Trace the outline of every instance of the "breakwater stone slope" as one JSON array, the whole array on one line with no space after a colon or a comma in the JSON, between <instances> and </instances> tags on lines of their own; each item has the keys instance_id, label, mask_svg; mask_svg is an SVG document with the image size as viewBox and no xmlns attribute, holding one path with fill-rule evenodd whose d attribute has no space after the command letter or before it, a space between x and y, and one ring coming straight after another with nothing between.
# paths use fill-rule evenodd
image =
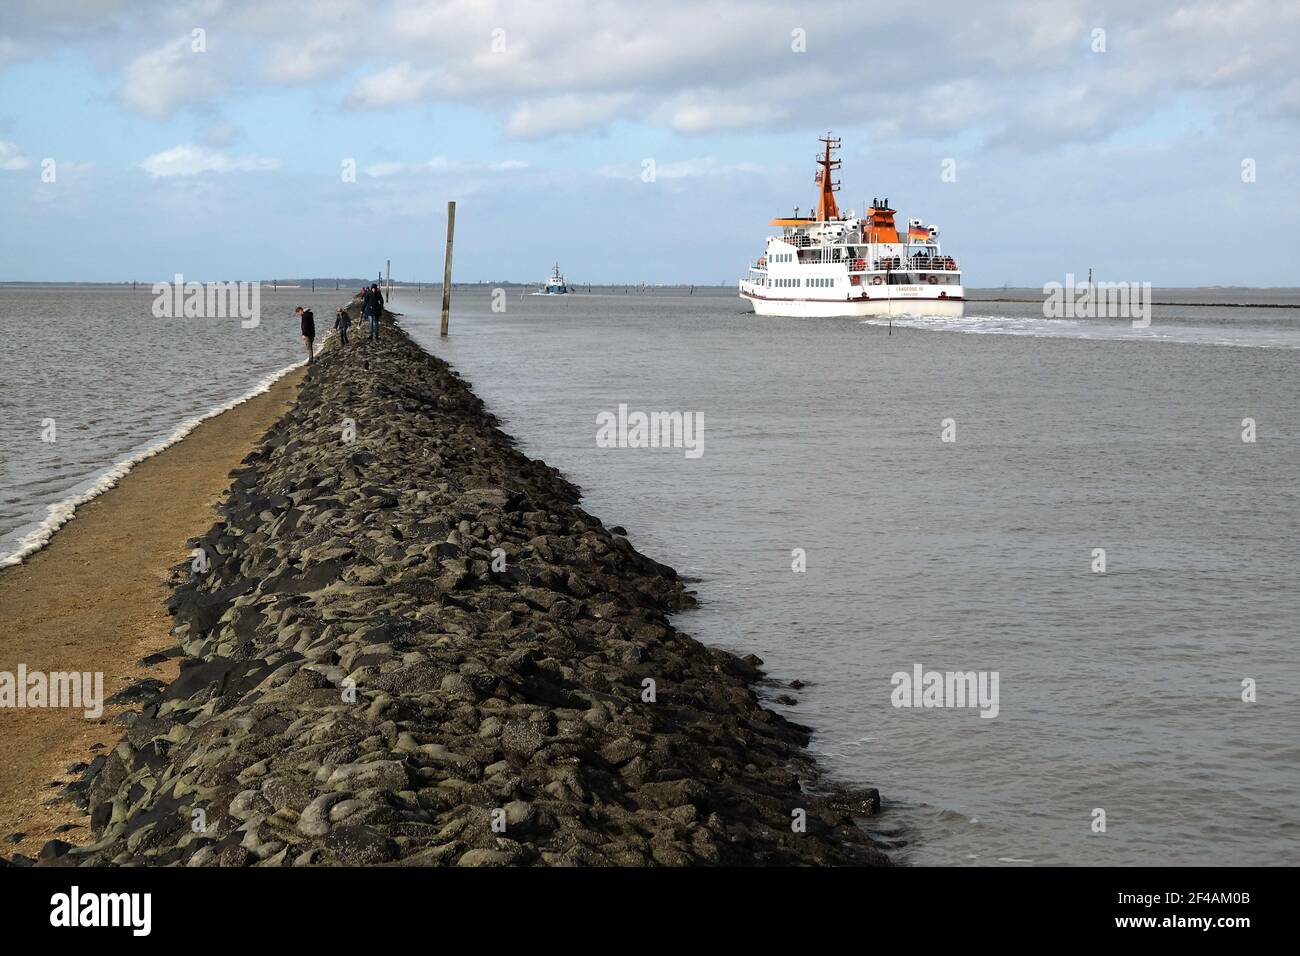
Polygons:
<instances>
[{"instance_id":1,"label":"breakwater stone slope","mask_svg":"<svg viewBox=\"0 0 1300 956\"><path fill-rule=\"evenodd\" d=\"M761 662L705 647L674 629L668 615L694 602L673 570L646 557L579 507L579 491L550 466L522 455L454 370L413 343L387 315L381 341L327 342L291 408L236 471L218 523L192 544L206 559L178 566L171 607L183 663L175 683L141 682L142 707L125 715L122 743L96 759L68 792L90 815L91 843L45 846L39 865L622 865L886 863L843 806L805 792L817 771L804 750L808 731L763 708L752 689Z\"/></svg>"}]
</instances>

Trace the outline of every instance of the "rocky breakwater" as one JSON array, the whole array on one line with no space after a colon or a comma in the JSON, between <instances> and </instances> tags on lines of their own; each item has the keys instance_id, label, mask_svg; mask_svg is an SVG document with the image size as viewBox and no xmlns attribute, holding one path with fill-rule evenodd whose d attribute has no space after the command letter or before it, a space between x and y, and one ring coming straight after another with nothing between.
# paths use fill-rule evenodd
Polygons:
<instances>
[{"instance_id":1,"label":"rocky breakwater","mask_svg":"<svg viewBox=\"0 0 1300 956\"><path fill-rule=\"evenodd\" d=\"M649 559L578 506L579 491L551 467L520 454L456 371L419 348L386 316L381 342L327 343L290 410L237 471L215 527L190 545L204 556L178 567L171 605L183 666L176 682L137 684L143 707L125 715L125 739L95 760L68 792L89 813L92 843L48 844L40 865L514 865L850 864L888 862L854 824L849 809L806 792L816 770L804 749L808 731L761 707L752 688L761 662L705 647L675 630L668 615L694 602L673 570Z\"/></svg>"}]
</instances>

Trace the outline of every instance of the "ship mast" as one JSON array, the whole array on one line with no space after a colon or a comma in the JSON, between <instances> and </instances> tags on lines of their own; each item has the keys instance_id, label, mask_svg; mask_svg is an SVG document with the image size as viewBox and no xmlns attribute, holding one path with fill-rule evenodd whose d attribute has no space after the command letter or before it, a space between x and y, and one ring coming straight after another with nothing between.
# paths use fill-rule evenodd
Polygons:
<instances>
[{"instance_id":1,"label":"ship mast","mask_svg":"<svg viewBox=\"0 0 1300 956\"><path fill-rule=\"evenodd\" d=\"M841 160L832 157L832 151L838 151L842 140L838 138L833 138L829 131L826 137L818 139L824 144L824 155L816 157L821 168L816 179L822 188L818 205L817 220L823 222L840 218L834 194L840 188L840 183L833 180L833 172L841 167Z\"/></svg>"}]
</instances>

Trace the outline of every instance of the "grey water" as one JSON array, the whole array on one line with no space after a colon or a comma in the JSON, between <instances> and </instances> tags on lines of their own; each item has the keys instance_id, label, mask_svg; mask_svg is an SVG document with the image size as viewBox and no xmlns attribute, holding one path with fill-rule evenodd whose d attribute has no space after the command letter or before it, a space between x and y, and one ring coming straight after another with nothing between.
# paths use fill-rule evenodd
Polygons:
<instances>
[{"instance_id":1,"label":"grey water","mask_svg":"<svg viewBox=\"0 0 1300 956\"><path fill-rule=\"evenodd\" d=\"M1037 303L971 302L965 326L883 325L844 319L777 319L748 315L733 293L632 291L564 297L503 296L457 291L451 336L438 337L436 297L395 297L416 340L457 367L526 451L558 467L585 490L584 506L609 524L624 525L636 547L697 580L700 608L677 615L677 626L701 641L763 658L771 678L808 686L760 690L776 710L814 729L812 746L833 781L879 787L886 809L870 826L901 861L918 864L1030 865L1268 864L1300 861L1300 426L1300 309L1156 307L1147 331L1116 320L1052 325ZM597 448L596 416L622 404L631 410L703 413L704 454L689 460L680 448ZM999 712L990 720L974 709L894 707L892 675L924 670L998 672ZM1241 302L1238 290L1187 290L1156 295L1197 301ZM1297 302L1296 293L1270 291L1263 301ZM792 571L794 548L806 552L806 572ZM954 420L956 442L941 441L943 420ZM1247 417L1257 423L1254 443L1241 440ZM1246 679L1256 682L1255 702L1241 699ZM1105 549L1106 572L1093 571L1097 548Z\"/></svg>"},{"instance_id":2,"label":"grey water","mask_svg":"<svg viewBox=\"0 0 1300 956\"><path fill-rule=\"evenodd\" d=\"M812 746L831 780L881 789L886 809L869 826L901 862L948 865L1294 863L1300 855L1300 663L1297 659L1300 431L1296 424L1300 310L1263 308L1265 303L1300 303L1296 290L1157 290L1156 299L1223 305L1156 306L1148 331L1120 321L1045 320L1037 303L972 301L960 323L758 318L729 291L614 289L554 298L457 288L450 337L438 337L437 295L398 292L393 305L416 340L457 366L528 454L546 459L583 487L588 511L627 529L635 546L693 579L701 606L676 616L676 626L704 642L763 657L771 679L807 686L759 688L772 707L813 729ZM154 319L146 289L0 287L0 307L11 329L0 359L0 554L118 462L166 442L178 426L243 395L301 358L294 305L313 306L321 329L346 293L264 289L260 327L244 330L237 320ZM596 416L618 408L703 414L704 455L688 459L681 448L598 448ZM990 720L972 708L895 708L892 677L919 664L926 670L998 672L998 715ZM57 421L57 443L40 442L43 419ZM1242 442L1245 418L1255 420L1256 441ZM984 298L1028 298L1024 290L996 291ZM806 572L792 571L795 548L806 553ZM945 418L955 425L955 443L940 440ZM1096 548L1106 549L1106 572L1094 572ZM1255 702L1241 700L1246 679L1256 682ZM1094 832L1095 810L1105 810L1106 832Z\"/></svg>"},{"instance_id":3,"label":"grey water","mask_svg":"<svg viewBox=\"0 0 1300 956\"><path fill-rule=\"evenodd\" d=\"M332 324L333 310L349 293L263 287L259 324L246 329L239 318L155 318L150 284L128 285L0 285L0 311L6 326L5 346L0 352L0 566L47 540L76 501L112 485L115 466L169 444L177 428L241 397L305 356L294 307L314 308L321 333Z\"/></svg>"}]
</instances>

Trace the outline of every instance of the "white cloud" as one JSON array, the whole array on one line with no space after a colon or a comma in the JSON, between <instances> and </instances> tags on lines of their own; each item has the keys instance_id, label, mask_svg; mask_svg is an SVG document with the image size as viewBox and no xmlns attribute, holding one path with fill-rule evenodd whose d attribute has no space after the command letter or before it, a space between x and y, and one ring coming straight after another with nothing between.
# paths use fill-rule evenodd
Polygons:
<instances>
[{"instance_id":1,"label":"white cloud","mask_svg":"<svg viewBox=\"0 0 1300 956\"><path fill-rule=\"evenodd\" d=\"M882 135L936 139L975 132L986 142L1057 145L1096 138L1146 122L1153 113L1187 111L1189 94L1224 126L1248 112L1261 121L1293 125L1297 114L1277 97L1294 79L1294 50L1300 38L1300 3L1271 0L1153 0L1137 5L1116 0L985 0L976 16L951 3L881 8L865 20L857 0L791 4L786 0L656 0L654 4L480 0L190 0L176 4L91 0L8 5L0 45L0 67L63 47L83 49L94 63L120 75L120 102L135 112L158 117L287 84L316 84L331 97L341 67L364 73L343 98L351 110L388 110L425 102L486 111L500 120L505 136L532 139L603 129L620 120L691 134L746 129L870 126ZM1035 101L1071 103L1071 91L1082 82L1090 91L1080 115L1046 123ZM190 53L189 30L197 23L208 29L210 53ZM1092 30L1107 29L1107 53L1091 53ZM142 55L140 37L180 37ZM791 50L793 28L806 31L807 53Z\"/></svg>"},{"instance_id":2,"label":"white cloud","mask_svg":"<svg viewBox=\"0 0 1300 956\"><path fill-rule=\"evenodd\" d=\"M697 133L721 129L740 129L766 125L786 119L789 111L771 104L744 102L721 103L717 102L701 102L697 100L679 105L671 112L671 126L680 132Z\"/></svg>"},{"instance_id":3,"label":"white cloud","mask_svg":"<svg viewBox=\"0 0 1300 956\"><path fill-rule=\"evenodd\" d=\"M633 97L624 93L583 93L551 97L521 104L513 110L506 121L505 132L508 137L518 139L529 139L558 134L575 132L604 125L621 113Z\"/></svg>"},{"instance_id":4,"label":"white cloud","mask_svg":"<svg viewBox=\"0 0 1300 956\"><path fill-rule=\"evenodd\" d=\"M215 53L192 51L191 37L185 36L135 58L126 66L118 95L121 102L128 109L149 116L159 118L168 116L180 108L214 98L222 88L222 84L212 71Z\"/></svg>"},{"instance_id":5,"label":"white cloud","mask_svg":"<svg viewBox=\"0 0 1300 956\"><path fill-rule=\"evenodd\" d=\"M14 171L26 169L32 165L29 158L22 154L17 145L11 142L0 140L0 171Z\"/></svg>"},{"instance_id":6,"label":"white cloud","mask_svg":"<svg viewBox=\"0 0 1300 956\"><path fill-rule=\"evenodd\" d=\"M347 104L355 108L389 108L408 104L422 98L433 86L435 74L432 70L415 68L405 61L388 68L362 78L347 97Z\"/></svg>"},{"instance_id":7,"label":"white cloud","mask_svg":"<svg viewBox=\"0 0 1300 956\"><path fill-rule=\"evenodd\" d=\"M154 178L162 178L197 175L205 173L254 172L275 170L280 167L279 159L251 156L235 156L194 145L181 145L149 156L138 165Z\"/></svg>"},{"instance_id":8,"label":"white cloud","mask_svg":"<svg viewBox=\"0 0 1300 956\"><path fill-rule=\"evenodd\" d=\"M305 41L286 41L278 44L272 49L267 69L267 77L275 82L296 83L309 81L332 71L337 68L350 48L349 42L339 35L324 34Z\"/></svg>"}]
</instances>

